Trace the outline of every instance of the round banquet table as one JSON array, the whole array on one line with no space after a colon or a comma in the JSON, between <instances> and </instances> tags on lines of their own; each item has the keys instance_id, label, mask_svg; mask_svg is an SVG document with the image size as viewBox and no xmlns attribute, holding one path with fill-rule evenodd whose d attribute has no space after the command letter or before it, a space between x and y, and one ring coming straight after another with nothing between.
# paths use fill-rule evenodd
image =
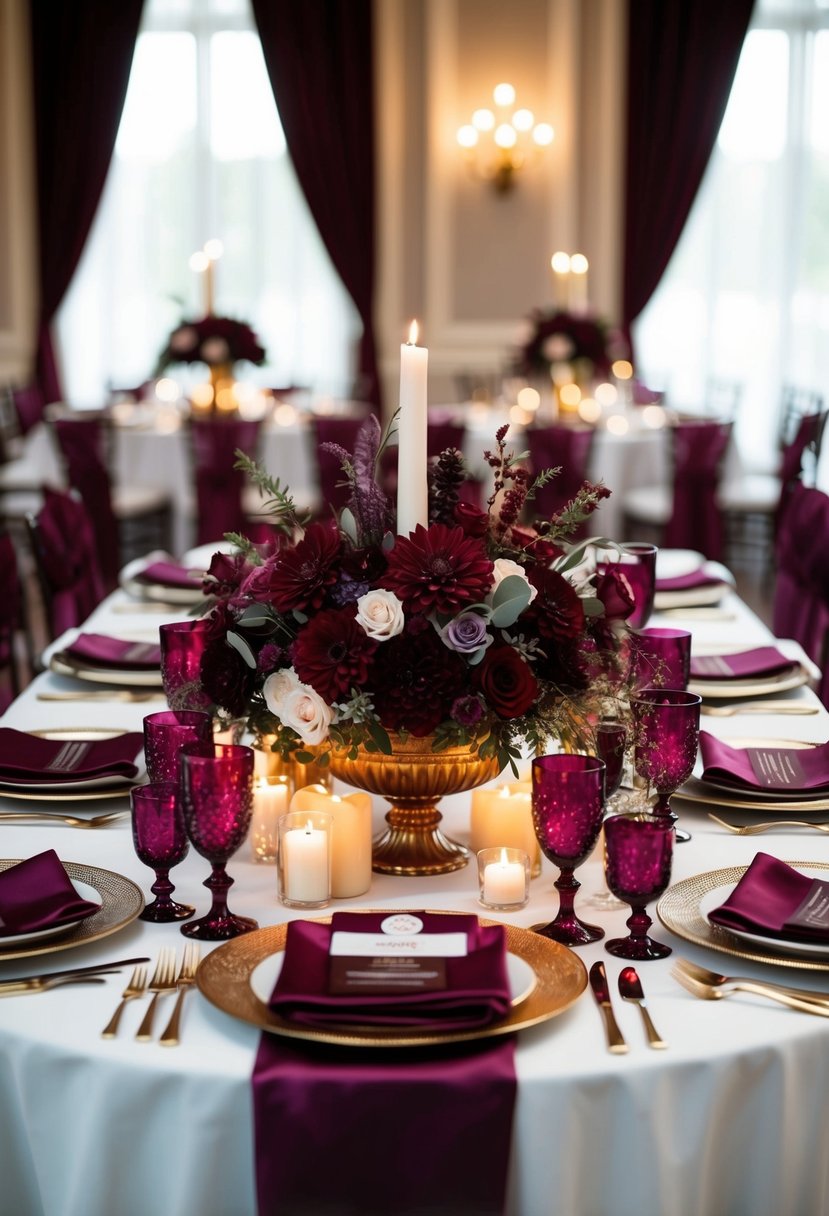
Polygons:
<instances>
[{"instance_id":1,"label":"round banquet table","mask_svg":"<svg viewBox=\"0 0 829 1216\"><path fill-rule=\"evenodd\" d=\"M648 1050L637 1009L622 1003L615 990L621 965L597 943L577 951L586 965L605 959L617 1018L630 1047L629 1055L608 1054L602 1020L588 990L563 1014L517 1035L518 1088L509 1185L508 1216L603 1216L812 1216L829 1211L829 1131L824 1108L829 1079L829 1021L741 994L719 1002L696 1001L670 977L671 959L638 966L654 1020L670 1047L665 1051ZM143 1002L128 1005L116 1040L100 1038L128 976L122 973L103 984L10 998L0 1001L0 1212L5 1216L194 1216L253 1216L255 1212L250 1075L260 1033L213 1006L197 991L186 996L181 1046L171 1049L134 1041ZM135 859L127 820L106 829L85 831L2 820L2 814L39 805L0 797L1 856L19 859L53 846L64 860L111 869L149 889L152 874ZM815 862L826 857L826 843L817 833L771 832L759 841L728 835L691 804L682 803L681 818L694 837L675 851L674 881L724 866L747 864L759 847L781 858ZM37 691L78 688L77 682L46 672L7 711L2 724L20 729L104 726L137 729L154 704L37 701ZM472 867L442 878L375 877L370 893L358 901L340 901L331 908L427 908L479 912L475 875ZM135 955L156 955L161 946L184 944L176 927L134 922L114 936L76 949L0 963L0 979ZM275 867L253 864L246 844L230 862L232 908L269 926L297 915L277 903ZM657 924L654 931L680 955L712 968L827 990L829 974L746 963L679 939ZM824 710L810 717L707 718L704 725L725 738L753 735L823 741L829 733L829 717ZM727 620L694 620L695 640L761 642L769 635L733 594L725 603ZM165 616L117 613L120 591L90 618L89 629L149 637ZM545 861L525 910L497 917L525 928L555 914L554 869ZM578 906L612 935L622 931L626 913L590 911L584 904L603 885L599 860L594 856L579 872ZM193 851L173 873L178 898L205 910L207 864ZM468 838L469 794L444 800L446 826L460 840ZM164 1026L172 1004L167 997L156 1018L156 1031ZM814 700L808 688L787 694L793 700ZM86 803L97 812L122 802Z\"/></svg>"}]
</instances>

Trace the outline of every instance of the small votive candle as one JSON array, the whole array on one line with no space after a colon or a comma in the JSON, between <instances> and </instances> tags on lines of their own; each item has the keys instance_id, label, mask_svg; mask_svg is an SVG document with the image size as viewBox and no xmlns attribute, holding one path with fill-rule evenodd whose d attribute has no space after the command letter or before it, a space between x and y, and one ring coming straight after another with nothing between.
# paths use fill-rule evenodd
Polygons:
<instances>
[{"instance_id":1,"label":"small votive candle","mask_svg":"<svg viewBox=\"0 0 829 1216\"><path fill-rule=\"evenodd\" d=\"M274 777L255 777L253 788L253 807L250 834L253 861L263 863L272 863L276 861L278 849L278 826L280 818L288 812L290 790L288 780L284 775Z\"/></svg>"},{"instance_id":2,"label":"small votive candle","mask_svg":"<svg viewBox=\"0 0 829 1216\"><path fill-rule=\"evenodd\" d=\"M529 900L530 860L525 850L513 848L501 847L483 849L477 852L479 888L479 901L483 906L497 910L515 910L524 906Z\"/></svg>"},{"instance_id":3,"label":"small votive candle","mask_svg":"<svg viewBox=\"0 0 829 1216\"><path fill-rule=\"evenodd\" d=\"M472 792L470 827L470 848L474 853L484 849L504 846L525 851L531 859L531 874L536 877L541 871L541 854L532 819L531 783L527 781L517 781L492 788L479 788Z\"/></svg>"},{"instance_id":4,"label":"small votive candle","mask_svg":"<svg viewBox=\"0 0 829 1216\"><path fill-rule=\"evenodd\" d=\"M332 815L317 811L290 812L279 819L278 870L279 897L287 907L318 908L328 905L331 897L331 837Z\"/></svg>"}]
</instances>

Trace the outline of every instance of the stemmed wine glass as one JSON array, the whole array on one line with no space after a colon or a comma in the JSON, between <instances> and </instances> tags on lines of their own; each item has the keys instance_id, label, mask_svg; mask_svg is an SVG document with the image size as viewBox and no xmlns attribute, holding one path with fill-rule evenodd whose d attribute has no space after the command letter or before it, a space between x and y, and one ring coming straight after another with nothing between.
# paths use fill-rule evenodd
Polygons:
<instances>
[{"instance_id":1,"label":"stemmed wine glass","mask_svg":"<svg viewBox=\"0 0 829 1216\"><path fill-rule=\"evenodd\" d=\"M212 863L212 874L203 884L212 892L212 906L205 916L182 927L182 933L189 937L212 941L225 940L259 927L255 920L233 914L228 909L226 896L233 880L226 872L226 863L241 845L249 828L252 813L253 749L242 745L191 744L183 749L181 759L182 802L186 829L194 848Z\"/></svg>"},{"instance_id":2,"label":"stemmed wine glass","mask_svg":"<svg viewBox=\"0 0 829 1216\"><path fill-rule=\"evenodd\" d=\"M622 573L627 581L634 597L634 607L627 619L628 625L634 629L641 629L647 622L653 610L655 590L657 546L643 542L631 542L619 545L619 552L596 563L597 573L602 573L609 569Z\"/></svg>"},{"instance_id":3,"label":"stemmed wine glass","mask_svg":"<svg viewBox=\"0 0 829 1216\"><path fill-rule=\"evenodd\" d=\"M691 649L691 633L685 630L666 628L649 628L632 633L630 643L631 660L630 669L633 683L636 688L659 687L686 690L689 682Z\"/></svg>"},{"instance_id":4,"label":"stemmed wine glass","mask_svg":"<svg viewBox=\"0 0 829 1216\"><path fill-rule=\"evenodd\" d=\"M560 895L559 909L554 920L545 926L534 926L535 932L569 946L586 944L604 937L604 929L582 922L574 913L574 898L581 884L574 878L574 870L586 860L595 845L601 827L604 808L605 763L596 756L581 754L555 754L538 757L532 762L532 811L534 828L543 853L560 869L560 875L554 884Z\"/></svg>"},{"instance_id":5,"label":"stemmed wine glass","mask_svg":"<svg viewBox=\"0 0 829 1216\"><path fill-rule=\"evenodd\" d=\"M677 817L670 807L670 797L692 774L697 754L699 731L701 696L686 691L657 688L646 688L630 698L635 734L634 766L637 773L656 789L658 795L653 814L664 817L675 825ZM691 838L688 833L678 830L675 837L679 843Z\"/></svg>"},{"instance_id":6,"label":"stemmed wine glass","mask_svg":"<svg viewBox=\"0 0 829 1216\"><path fill-rule=\"evenodd\" d=\"M606 767L605 776L605 814L619 789L623 776L628 734L626 726L622 723L614 720L603 720L595 728L595 748L598 758L604 761ZM602 911L614 911L623 905L610 891L605 884L603 889L598 890L586 902L587 906Z\"/></svg>"},{"instance_id":7,"label":"stemmed wine glass","mask_svg":"<svg viewBox=\"0 0 829 1216\"><path fill-rule=\"evenodd\" d=\"M629 937L609 940L604 947L615 957L640 961L663 958L673 952L670 947L654 940L647 934L652 922L645 909L647 903L661 895L670 881L672 857L673 833L670 817L663 814L630 813L612 816L604 822L606 880L611 891L631 906L632 913L626 923L630 931Z\"/></svg>"},{"instance_id":8,"label":"stemmed wine glass","mask_svg":"<svg viewBox=\"0 0 829 1216\"><path fill-rule=\"evenodd\" d=\"M195 908L172 901L171 895L175 888L169 877L169 870L182 861L190 850L183 820L177 783L159 782L136 787L131 790L132 829L135 852L141 862L155 871L156 880L150 889L157 898L140 913L140 919L156 923L167 923L186 919L194 915Z\"/></svg>"}]
</instances>

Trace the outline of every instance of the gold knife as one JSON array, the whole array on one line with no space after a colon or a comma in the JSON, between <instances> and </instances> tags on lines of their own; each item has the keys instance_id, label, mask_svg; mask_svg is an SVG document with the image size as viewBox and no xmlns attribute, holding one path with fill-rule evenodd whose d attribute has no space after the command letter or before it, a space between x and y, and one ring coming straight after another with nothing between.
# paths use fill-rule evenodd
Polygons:
<instances>
[{"instance_id":1,"label":"gold knife","mask_svg":"<svg viewBox=\"0 0 829 1216\"><path fill-rule=\"evenodd\" d=\"M46 990L61 982L79 981L91 977L102 977L108 974L120 973L122 968L131 965L148 962L148 957L102 962L101 964L46 973L30 977L24 977L0 981L0 997L27 992Z\"/></svg>"},{"instance_id":2,"label":"gold knife","mask_svg":"<svg viewBox=\"0 0 829 1216\"><path fill-rule=\"evenodd\" d=\"M604 1017L607 1042L609 1051L615 1054L623 1054L628 1052L629 1048L616 1021L610 1000L610 993L604 963L598 960L591 968L589 974L590 984L595 998Z\"/></svg>"}]
</instances>

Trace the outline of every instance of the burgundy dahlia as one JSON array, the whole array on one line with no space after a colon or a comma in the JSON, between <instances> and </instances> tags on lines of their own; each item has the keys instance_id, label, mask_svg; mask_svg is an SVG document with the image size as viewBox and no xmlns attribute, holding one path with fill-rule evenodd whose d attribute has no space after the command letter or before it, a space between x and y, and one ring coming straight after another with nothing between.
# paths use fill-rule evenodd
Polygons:
<instances>
[{"instance_id":1,"label":"burgundy dahlia","mask_svg":"<svg viewBox=\"0 0 829 1216\"><path fill-rule=\"evenodd\" d=\"M333 523L311 523L300 541L294 547L284 549L277 554L272 567L269 588L269 599L279 611L318 609L322 606L328 589L337 582L341 543L336 527Z\"/></svg>"},{"instance_id":2,"label":"burgundy dahlia","mask_svg":"<svg viewBox=\"0 0 829 1216\"><path fill-rule=\"evenodd\" d=\"M576 639L584 632L585 616L581 600L574 588L560 573L540 566L533 566L527 572L529 582L536 588L538 595L527 610L526 616L531 619L541 637L560 641Z\"/></svg>"},{"instance_id":3,"label":"burgundy dahlia","mask_svg":"<svg viewBox=\"0 0 829 1216\"><path fill-rule=\"evenodd\" d=\"M436 612L453 616L462 605L482 600L492 585L493 564L488 558L480 541L466 536L460 526L450 527L443 524L434 524L427 529L420 524L409 537L398 536L388 556L388 567L379 585L395 593L410 611L423 613Z\"/></svg>"},{"instance_id":4,"label":"burgundy dahlia","mask_svg":"<svg viewBox=\"0 0 829 1216\"><path fill-rule=\"evenodd\" d=\"M200 671L200 680L202 687L213 703L226 711L231 717L242 718L247 714L254 685L255 674L238 652L223 639L216 639L208 644L201 658Z\"/></svg>"},{"instance_id":5,"label":"burgundy dahlia","mask_svg":"<svg viewBox=\"0 0 829 1216\"><path fill-rule=\"evenodd\" d=\"M352 688L361 688L365 683L377 643L370 639L355 619L353 609L325 609L314 617L300 633L293 646L294 667L301 681L312 686L328 704L349 693Z\"/></svg>"},{"instance_id":6,"label":"burgundy dahlia","mask_svg":"<svg viewBox=\"0 0 829 1216\"><path fill-rule=\"evenodd\" d=\"M417 636L402 634L383 644L380 659L375 663L372 674L372 688L376 710L383 726L388 730L406 729L414 736L423 737L433 732L442 721L449 717L453 705L464 690L466 667L461 657L443 646L433 629Z\"/></svg>"}]
</instances>

